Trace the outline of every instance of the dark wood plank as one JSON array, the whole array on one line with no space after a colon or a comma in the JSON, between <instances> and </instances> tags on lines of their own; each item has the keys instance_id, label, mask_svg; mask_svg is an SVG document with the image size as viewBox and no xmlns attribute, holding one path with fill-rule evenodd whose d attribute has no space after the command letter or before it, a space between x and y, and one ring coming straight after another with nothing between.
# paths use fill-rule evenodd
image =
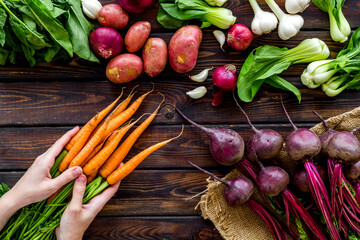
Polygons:
<instances>
[{"instance_id":1,"label":"dark wood plank","mask_svg":"<svg viewBox=\"0 0 360 240\"><path fill-rule=\"evenodd\" d=\"M172 239L183 240L221 240L221 237L210 221L205 221L200 217L189 216L185 217L149 217L131 218L125 217L119 218L97 217L85 233L84 239L89 240L104 239L102 240L121 239L127 239L132 240L136 239L147 240L168 240Z\"/></svg>"},{"instance_id":2,"label":"dark wood plank","mask_svg":"<svg viewBox=\"0 0 360 240\"><path fill-rule=\"evenodd\" d=\"M193 215L200 215L200 211L194 209L199 200L199 197L186 201L184 199L197 193L201 192L206 189L207 181L206 183L207 175L194 170L136 170L123 180L118 191L99 214L101 216L145 216L176 215L180 216ZM22 176L23 172L0 172L0 183L3 182L11 186L15 184L18 179ZM225 175L225 172L218 175Z\"/></svg>"},{"instance_id":3,"label":"dark wood plank","mask_svg":"<svg viewBox=\"0 0 360 240\"><path fill-rule=\"evenodd\" d=\"M318 37L327 43L334 58L344 44L340 44L332 41L330 37L329 32L325 31L321 32L317 31L303 31L293 38L285 42L279 39L275 32L254 39L252 45L246 51L240 52L232 50L229 46L225 46L226 53L222 52L217 41L215 39L211 30L204 30L204 34L196 66L189 74L177 74L168 64L165 69L156 79L180 78L188 82L187 76L194 74L208 67L217 67L226 64L234 64L239 71L244 61L252 49L265 44L283 47L293 47L300 43L303 39ZM37 81L41 80L45 81L54 80L83 80L87 82L90 80L106 80L105 71L106 65L108 61L103 60L101 64L90 63L76 58L68 62L39 63L34 68L28 68L26 62L19 65L8 65L0 67L0 81L11 81L18 80L23 81L24 79ZM291 76L299 76L307 64L298 64L291 67L283 74ZM168 43L173 33L153 33L151 37L159 37L164 39ZM139 78L147 81L151 79L144 74ZM137 53L141 57L141 51Z\"/></svg>"},{"instance_id":4,"label":"dark wood plank","mask_svg":"<svg viewBox=\"0 0 360 240\"><path fill-rule=\"evenodd\" d=\"M26 170L32 163L36 157L44 152L69 128L2 128L0 136L0 170ZM183 135L178 139L161 148L149 156L139 167L139 169L166 169L191 168L187 161L191 161L203 167L218 167L218 164L213 160L208 147L208 140L206 135L193 127L186 126ZM144 149L160 141L177 135L182 127L179 126L150 126L134 145L125 161ZM284 138L290 133L291 129L290 124L265 125L257 125L260 128L269 128L278 130ZM246 142L251 133L247 125L225 125L222 127L229 127L239 132L243 137ZM306 125L297 125L303 127L310 127L311 123ZM213 127L220 127L218 125Z\"/></svg>"},{"instance_id":5,"label":"dark wood plank","mask_svg":"<svg viewBox=\"0 0 360 240\"><path fill-rule=\"evenodd\" d=\"M106 80L88 83L75 81L76 82L65 82L0 82L0 126L19 126L82 125L103 108L112 102L121 92L122 86L109 84ZM281 122L286 123L287 121L280 104L279 98L282 95L292 117L295 122L316 122L317 118L313 115L312 110L316 110L325 117L336 115L357 107L360 99L358 91L348 90L334 98L327 97L320 89L309 89L301 84L299 78L289 78L302 92L302 104L298 104L297 100L291 93L276 89L265 84L260 90L252 103L242 104L254 122L270 123ZM188 116L195 121L205 123L228 123L232 124L245 123L242 114L235 109L231 94L227 94L223 104L218 107L211 106L213 86L210 80L202 84L196 83L189 80L183 80L168 79L155 82L156 90L162 92L166 97L166 102L176 104ZM161 114L154 119L154 124L179 124L184 122L174 111L171 107L167 106L160 110ZM134 117L146 112L152 112L160 101L161 96L155 93L148 96ZM184 93L200 85L205 85L208 90L206 96L198 100L192 100ZM139 80L126 85L125 94L127 95L133 86L140 84L139 91L136 97L152 88L152 83Z\"/></svg>"}]
</instances>

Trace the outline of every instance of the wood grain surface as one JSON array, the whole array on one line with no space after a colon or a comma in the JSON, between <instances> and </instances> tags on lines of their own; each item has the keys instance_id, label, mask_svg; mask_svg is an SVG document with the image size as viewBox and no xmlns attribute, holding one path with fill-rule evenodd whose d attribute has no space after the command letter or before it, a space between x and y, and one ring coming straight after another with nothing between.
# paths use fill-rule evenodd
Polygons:
<instances>
[{"instance_id":1,"label":"wood grain surface","mask_svg":"<svg viewBox=\"0 0 360 240\"><path fill-rule=\"evenodd\" d=\"M42 153L65 132L76 125L82 126L98 111L114 100L123 91L127 95L135 85L139 85L136 97L151 89L154 81L156 91L147 97L135 117L154 110L161 99L157 91L165 95L167 103L175 104L190 118L209 127L227 127L238 131L246 141L251 133L241 113L236 110L230 95L226 95L223 104L216 108L211 106L213 88L210 76L205 83L201 84L190 81L188 76L195 74L208 67L216 67L226 64L234 64L239 71L245 59L254 48L266 44L290 48L295 46L305 39L317 37L324 41L331 49L331 58L345 45L334 42L330 38L328 16L311 4L302 14L305 22L299 34L287 41L280 40L276 31L266 35L255 38L250 48L242 52L237 52L225 45L225 54L221 50L212 33L214 26L203 30L204 35L196 66L189 74L177 74L168 65L158 77L152 78L143 75L134 81L124 85L116 85L109 82L105 76L106 60L99 64L89 63L75 58L67 62L40 63L31 69L25 61L17 65L0 66L0 181L13 186L38 155ZM86 233L84 239L194 239L208 240L221 238L211 222L202 220L199 210L195 210L198 198L187 201L183 199L205 190L207 176L192 169L187 161L189 160L221 176L230 171L232 167L221 167L212 159L208 146L208 140L205 134L186 123L170 106L164 106L152 124L138 140L129 154L128 159L150 145L178 134L182 123L186 125L182 137L154 153L140 165L138 169L123 181L119 190L97 217ZM329 98L319 89L308 89L300 83L300 75L307 64L298 64L291 67L281 75L300 89L302 94L302 101L300 105L292 94L265 85L261 88L252 103L241 103L258 128L271 128L279 131L285 139L291 129L280 105L280 96L282 96L292 118L298 126L308 128L317 123L318 119L313 115L312 110L316 110L325 118L345 112L359 106L360 96L357 91L347 91L334 98ZM150 21L152 26L151 37L161 37L168 43L175 30L163 29L156 21L158 4L140 14L130 14L130 24L120 32L123 37L129 26L139 20ZM238 22L249 26L254 15L247 0L228 0L225 6L231 9ZM346 0L343 12L354 31L360 24L360 0ZM186 92L201 85L207 86L208 92L204 98L195 101L188 98ZM269 9L263 0L259 0L260 6L265 10ZM284 0L278 0L279 6L284 9ZM103 4L117 2L109 0L101 0Z\"/></svg>"}]
</instances>

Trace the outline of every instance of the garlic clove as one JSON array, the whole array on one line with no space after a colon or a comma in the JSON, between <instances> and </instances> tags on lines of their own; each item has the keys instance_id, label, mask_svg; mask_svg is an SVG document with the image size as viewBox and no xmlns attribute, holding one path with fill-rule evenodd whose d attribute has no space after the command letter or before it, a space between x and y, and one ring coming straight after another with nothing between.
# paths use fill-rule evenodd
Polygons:
<instances>
[{"instance_id":1,"label":"garlic clove","mask_svg":"<svg viewBox=\"0 0 360 240\"><path fill-rule=\"evenodd\" d=\"M199 86L201 87L196 88L191 91L186 92L186 94L192 98L193 99L199 99L201 98L206 94L207 90L204 86Z\"/></svg>"},{"instance_id":2,"label":"garlic clove","mask_svg":"<svg viewBox=\"0 0 360 240\"><path fill-rule=\"evenodd\" d=\"M213 69L213 67L211 68L205 69L199 73L195 75L191 76L189 76L190 79L196 82L203 82L207 79L208 75L208 72Z\"/></svg>"},{"instance_id":3,"label":"garlic clove","mask_svg":"<svg viewBox=\"0 0 360 240\"><path fill-rule=\"evenodd\" d=\"M86 16L92 19L96 19L98 13L102 7L101 3L97 0L82 0L81 2L83 11Z\"/></svg>"},{"instance_id":4,"label":"garlic clove","mask_svg":"<svg viewBox=\"0 0 360 240\"><path fill-rule=\"evenodd\" d=\"M224 53L226 51L223 48L224 42L225 44L225 39L226 39L225 35L222 31L218 30L214 30L213 33L216 39L219 43L220 45L220 47Z\"/></svg>"}]
</instances>

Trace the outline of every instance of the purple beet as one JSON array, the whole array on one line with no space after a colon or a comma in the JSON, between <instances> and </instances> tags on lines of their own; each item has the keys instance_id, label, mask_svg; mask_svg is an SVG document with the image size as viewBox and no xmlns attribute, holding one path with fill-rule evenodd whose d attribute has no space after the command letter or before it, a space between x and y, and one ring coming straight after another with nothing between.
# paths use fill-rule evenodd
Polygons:
<instances>
[{"instance_id":1,"label":"purple beet","mask_svg":"<svg viewBox=\"0 0 360 240\"><path fill-rule=\"evenodd\" d=\"M292 183L299 191L303 193L307 193L311 191L310 190L307 175L306 170L303 168L296 171L295 172L292 179ZM325 181L326 177L326 172L325 168L320 165L315 165L316 169L318 172L322 180Z\"/></svg>"},{"instance_id":2,"label":"purple beet","mask_svg":"<svg viewBox=\"0 0 360 240\"><path fill-rule=\"evenodd\" d=\"M359 179L360 175L360 161L358 161L358 162L352 165L351 165L344 167L343 171L346 178L352 180L354 180Z\"/></svg>"},{"instance_id":3,"label":"purple beet","mask_svg":"<svg viewBox=\"0 0 360 240\"><path fill-rule=\"evenodd\" d=\"M330 235L333 240L341 240L339 232L336 226L338 221L333 217L334 210L332 206L330 206L330 201L328 192L317 170L312 161L312 158L320 153L321 149L321 143L319 138L316 134L309 130L303 128L299 129L295 126L286 110L284 105L282 99L281 100L282 106L285 113L294 130L288 137L285 142L286 148L287 153L290 159L296 161L304 161L304 167L305 167L309 185L311 194L323 217L328 228Z\"/></svg>"},{"instance_id":4,"label":"purple beet","mask_svg":"<svg viewBox=\"0 0 360 240\"><path fill-rule=\"evenodd\" d=\"M276 196L280 194L286 187L289 184L290 180L288 173L283 169L279 167L275 166L269 166L265 167L261 165L261 170L258 177L260 191L261 190L265 195L270 196Z\"/></svg>"},{"instance_id":5,"label":"purple beet","mask_svg":"<svg viewBox=\"0 0 360 240\"><path fill-rule=\"evenodd\" d=\"M230 166L238 162L243 158L244 152L244 142L241 136L235 131L231 129L219 128L207 128L200 125L194 122L187 117L175 106L171 104L167 104L175 108L178 113L186 120L194 126L202 130L206 133L209 138L210 142L210 150L213 157L219 164Z\"/></svg>"},{"instance_id":6,"label":"purple beet","mask_svg":"<svg viewBox=\"0 0 360 240\"><path fill-rule=\"evenodd\" d=\"M322 134L321 134L319 138L321 143L321 153L328 156L327 147L330 140L330 139L338 133L339 132L335 130L338 125L342 122L343 118L339 121L339 123L333 128L335 129L331 129L323 118L315 111L312 112L323 122L323 123L326 129L326 131Z\"/></svg>"},{"instance_id":7,"label":"purple beet","mask_svg":"<svg viewBox=\"0 0 360 240\"><path fill-rule=\"evenodd\" d=\"M271 159L277 157L281 149L283 144L283 140L281 135L277 132L273 130L269 129L263 129L259 130L254 127L245 111L242 108L238 102L233 91L233 97L237 106L241 111L244 115L248 124L254 133L249 139L246 145L248 159L253 162Z\"/></svg>"},{"instance_id":8,"label":"purple beet","mask_svg":"<svg viewBox=\"0 0 360 240\"><path fill-rule=\"evenodd\" d=\"M231 205L243 204L247 202L253 193L254 189L253 184L249 179L241 177L237 177L232 179L228 181L226 181L203 169L198 166L195 164L189 161L190 164L195 167L199 170L211 176L212 177L225 185L224 192L224 197L227 203Z\"/></svg>"},{"instance_id":9,"label":"purple beet","mask_svg":"<svg viewBox=\"0 0 360 240\"><path fill-rule=\"evenodd\" d=\"M330 157L334 159L338 162L342 163L345 165L350 165L354 164L358 162L360 158L360 142L352 132L341 131L343 132L339 132L331 138L329 142L327 147L327 151Z\"/></svg>"}]
</instances>

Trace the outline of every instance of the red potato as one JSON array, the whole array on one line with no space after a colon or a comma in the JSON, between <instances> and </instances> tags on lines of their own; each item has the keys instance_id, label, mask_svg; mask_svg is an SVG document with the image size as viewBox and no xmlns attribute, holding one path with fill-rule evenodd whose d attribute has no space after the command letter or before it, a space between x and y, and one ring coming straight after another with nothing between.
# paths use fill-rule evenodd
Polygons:
<instances>
[{"instance_id":1,"label":"red potato","mask_svg":"<svg viewBox=\"0 0 360 240\"><path fill-rule=\"evenodd\" d=\"M107 66L106 71L106 75L109 80L115 83L125 83L133 80L141 75L143 71L143 63L140 57L136 55L127 53L126 54L122 54L117 56L110 61Z\"/></svg>"},{"instance_id":2,"label":"red potato","mask_svg":"<svg viewBox=\"0 0 360 240\"><path fill-rule=\"evenodd\" d=\"M127 12L121 8L121 6L117 4L108 4L104 6L103 6L98 13L97 19L100 24L105 27L108 27L116 29L121 29L125 27L128 23L129 19L129 16Z\"/></svg>"},{"instance_id":3,"label":"red potato","mask_svg":"<svg viewBox=\"0 0 360 240\"><path fill-rule=\"evenodd\" d=\"M144 72L150 76L153 77L161 73L164 69L166 65L167 61L167 46L164 40L160 38L149 38L145 44L142 55L143 60L144 64Z\"/></svg>"},{"instance_id":4,"label":"red potato","mask_svg":"<svg viewBox=\"0 0 360 240\"><path fill-rule=\"evenodd\" d=\"M202 33L201 29L197 26L193 25L189 25L181 28L175 32L170 41L169 46L169 59L170 65L176 72L181 73L185 73L191 71L194 67L196 63L198 54L199 47L201 43L202 39Z\"/></svg>"},{"instance_id":5,"label":"red potato","mask_svg":"<svg viewBox=\"0 0 360 240\"><path fill-rule=\"evenodd\" d=\"M126 49L128 52L133 53L139 50L143 46L150 34L151 29L151 25L149 22L145 21L139 21L132 25L126 34L125 39L125 45Z\"/></svg>"}]
</instances>

